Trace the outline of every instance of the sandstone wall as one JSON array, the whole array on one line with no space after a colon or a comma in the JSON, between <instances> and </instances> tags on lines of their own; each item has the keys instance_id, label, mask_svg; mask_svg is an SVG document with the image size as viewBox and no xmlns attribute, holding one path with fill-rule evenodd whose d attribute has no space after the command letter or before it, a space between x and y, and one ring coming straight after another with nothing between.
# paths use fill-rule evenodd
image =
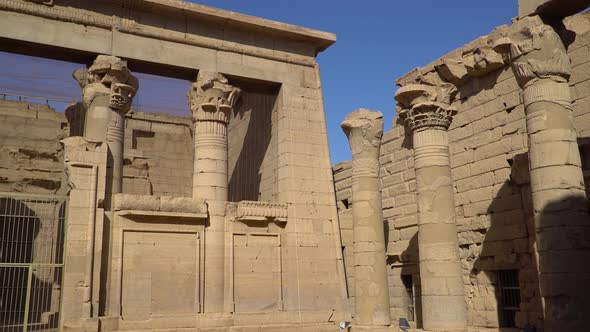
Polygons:
<instances>
[{"instance_id":1,"label":"sandstone wall","mask_svg":"<svg viewBox=\"0 0 590 332\"><path fill-rule=\"evenodd\" d=\"M41 193L46 194L65 193L67 185L65 181L65 168L63 160L63 149L59 141L68 135L68 123L63 113L57 113L46 104L36 104L16 101L0 100L0 191L11 192Z\"/></svg>"},{"instance_id":2,"label":"sandstone wall","mask_svg":"<svg viewBox=\"0 0 590 332\"><path fill-rule=\"evenodd\" d=\"M151 194L161 196L183 196L188 197L192 196L193 148L193 126L191 120L187 117L174 116L165 114L134 111L131 115L127 117L125 133L125 139L123 192L133 194Z\"/></svg>"},{"instance_id":3,"label":"sandstone wall","mask_svg":"<svg viewBox=\"0 0 590 332\"><path fill-rule=\"evenodd\" d=\"M543 316L539 293L534 243L534 231L528 174L527 143L524 108L520 99L520 90L510 68L505 66L483 76L472 79L460 88L460 100L457 104L458 112L449 131L452 174L454 182L455 198L460 250L463 269L469 325L476 328L493 328L499 325L497 297L498 291L497 270L518 270L521 299L520 312L516 317L516 325L521 327L526 323L537 323ZM419 297L420 293L418 259L416 186L411 136L406 133L402 124L395 118L392 130L384 134L380 160L381 168L380 172L388 256L391 307L393 318L408 317L408 294L402 280L402 275L412 275L417 320L420 320ZM577 34L568 51L574 65L571 80L575 120L585 168L589 167L588 158L589 152L585 145L590 134L590 13L585 13L566 19L566 26ZM349 292L353 289L352 246L350 164L346 162L334 166L334 173ZM450 54L460 54L476 48L485 41L483 37ZM400 80L411 80L416 73L426 71L432 64L408 74Z\"/></svg>"}]
</instances>

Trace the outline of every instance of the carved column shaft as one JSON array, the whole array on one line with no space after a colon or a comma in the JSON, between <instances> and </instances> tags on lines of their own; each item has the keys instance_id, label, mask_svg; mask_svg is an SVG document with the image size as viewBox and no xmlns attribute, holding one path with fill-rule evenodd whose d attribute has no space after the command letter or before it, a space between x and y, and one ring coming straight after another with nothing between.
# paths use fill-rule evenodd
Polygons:
<instances>
[{"instance_id":1,"label":"carved column shaft","mask_svg":"<svg viewBox=\"0 0 590 332\"><path fill-rule=\"evenodd\" d=\"M448 136L446 130L428 128L414 133L413 137L416 178L418 194L419 224L418 239L423 318L423 328L428 331L461 331L466 329L466 317L463 280L458 247L457 228L455 218L455 206L449 159Z\"/></svg>"},{"instance_id":2,"label":"carved column shaft","mask_svg":"<svg viewBox=\"0 0 590 332\"><path fill-rule=\"evenodd\" d=\"M536 233L536 247L539 257L540 289L545 305L545 331L590 331L590 319L586 316L590 309L590 261L590 221L576 133L573 122L570 89L568 82L570 73L570 61L562 41L554 30L538 17L527 17L515 23L511 29L510 38L514 72L523 92L529 148L529 164Z\"/></svg>"},{"instance_id":3,"label":"carved column shaft","mask_svg":"<svg viewBox=\"0 0 590 332\"><path fill-rule=\"evenodd\" d=\"M382 113L361 109L348 115L346 119L341 125L349 140L352 156L352 202L354 257L355 275L355 311L354 319L355 325L364 326L387 326L391 324L389 304L389 297L385 256L384 221L382 211L382 202L379 177L379 155L383 128Z\"/></svg>"},{"instance_id":4,"label":"carved column shaft","mask_svg":"<svg viewBox=\"0 0 590 332\"><path fill-rule=\"evenodd\" d=\"M193 196L211 200L227 201L228 197L228 152L227 121L207 120L195 120L194 162L193 183Z\"/></svg>"},{"instance_id":5,"label":"carved column shaft","mask_svg":"<svg viewBox=\"0 0 590 332\"><path fill-rule=\"evenodd\" d=\"M225 205L228 198L228 143L227 128L232 107L239 95L240 90L230 85L225 77L218 73L201 71L192 86L187 95L192 116L195 127L194 138L194 150L193 197L205 198L209 207L209 223L206 228L205 235L205 312L220 313L224 311L225 279L224 269L225 261L225 233L224 229L225 215Z\"/></svg>"},{"instance_id":6,"label":"carved column shaft","mask_svg":"<svg viewBox=\"0 0 590 332\"><path fill-rule=\"evenodd\" d=\"M455 211L454 192L451 173L447 130L456 111L446 103L440 101L440 96L448 93L434 87L421 85L409 85L399 89L395 96L402 108L399 113L412 133L418 197L418 237L423 327L425 331L465 331L467 327L463 277L460 261Z\"/></svg>"}]
</instances>

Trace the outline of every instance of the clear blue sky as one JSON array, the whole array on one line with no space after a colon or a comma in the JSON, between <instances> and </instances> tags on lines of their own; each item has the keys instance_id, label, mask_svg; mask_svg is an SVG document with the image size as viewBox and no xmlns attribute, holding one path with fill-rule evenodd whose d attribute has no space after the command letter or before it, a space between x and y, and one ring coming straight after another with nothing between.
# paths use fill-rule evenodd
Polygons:
<instances>
[{"instance_id":1,"label":"clear blue sky","mask_svg":"<svg viewBox=\"0 0 590 332\"><path fill-rule=\"evenodd\" d=\"M384 113L386 129L390 129L394 106L395 79L416 67L425 65L454 49L488 33L497 26L510 23L510 19L517 15L517 0L497 0L490 2L467 0L378 0L356 1L344 0L193 0L193 2L293 24L335 33L338 40L334 45L319 55L330 144L331 157L334 163L351 158L347 141L339 126L346 114L360 107L378 110ZM75 64L51 62L51 66L47 66L47 61L0 53L0 92L10 92L68 99L78 98L80 91L70 75L80 65ZM136 98L136 103L149 106L150 110L168 111L187 115L185 95L189 83L169 80L164 84L154 77L140 75L140 93ZM153 90L166 84L167 95L154 95Z\"/></svg>"}]
</instances>

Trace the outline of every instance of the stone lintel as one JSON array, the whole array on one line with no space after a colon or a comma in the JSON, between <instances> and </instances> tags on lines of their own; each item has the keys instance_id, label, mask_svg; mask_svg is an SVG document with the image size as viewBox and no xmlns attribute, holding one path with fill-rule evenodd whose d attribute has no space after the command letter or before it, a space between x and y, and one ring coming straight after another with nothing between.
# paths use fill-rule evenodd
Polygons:
<instances>
[{"instance_id":1,"label":"stone lintel","mask_svg":"<svg viewBox=\"0 0 590 332\"><path fill-rule=\"evenodd\" d=\"M2 45L4 50L10 49L30 55L84 63L94 54L107 53L129 59L134 65L134 70L186 79L188 75L194 75L194 69L208 68L209 57L200 55L215 50L314 67L316 55L326 49L337 40L334 34L296 26L178 0L148 0L136 1L123 7L115 1L80 0L71 2L53 1L50 6L24 0L2 0L0 4L0 36L8 41ZM137 45L145 43L146 38L152 42L161 42L170 47L179 47L185 50L194 45L197 54L175 56L168 50L137 51ZM243 32L260 34L262 40L273 40L279 52L269 48L246 45ZM40 45L26 50L19 50L19 43L32 42ZM295 45L303 51L285 52L287 44ZM224 35L223 31L239 31L239 33ZM161 27L184 27L180 30ZM141 16L149 16L149 20L136 18ZM41 26L51 27L46 30L39 31ZM38 32L31 35L30 31Z\"/></svg>"},{"instance_id":2,"label":"stone lintel","mask_svg":"<svg viewBox=\"0 0 590 332\"><path fill-rule=\"evenodd\" d=\"M140 6L153 12L158 14L158 7L167 11L175 11L183 14L187 14L201 17L223 22L224 24L236 26L237 25L242 26L247 29L254 29L258 31L263 31L273 35L278 35L293 39L304 41L316 47L317 52L321 52L336 42L336 35L332 33L317 30L293 25L252 16L189 2L174 0L144 0Z\"/></svg>"},{"instance_id":3,"label":"stone lintel","mask_svg":"<svg viewBox=\"0 0 590 332\"><path fill-rule=\"evenodd\" d=\"M146 195L120 194L113 195L113 211L127 211L126 214L145 215L152 215L156 216L167 215L179 217L191 216L196 218L199 215L207 216L208 212L208 205L204 200L196 198L182 197L156 196Z\"/></svg>"}]
</instances>

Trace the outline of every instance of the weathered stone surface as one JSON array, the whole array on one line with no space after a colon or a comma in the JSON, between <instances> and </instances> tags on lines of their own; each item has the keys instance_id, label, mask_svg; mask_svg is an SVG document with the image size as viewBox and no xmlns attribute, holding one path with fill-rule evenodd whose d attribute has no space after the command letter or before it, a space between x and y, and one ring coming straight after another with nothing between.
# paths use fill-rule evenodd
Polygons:
<instances>
[{"instance_id":1,"label":"weathered stone surface","mask_svg":"<svg viewBox=\"0 0 590 332\"><path fill-rule=\"evenodd\" d=\"M314 57L336 40L332 34L300 28L188 3L165 0L139 2L123 8L118 4L83 0L67 5L56 1L52 6L17 0L0 2L0 31L7 48L25 41L50 47L36 55L87 63L93 54L101 54L88 70L75 73L83 89L82 102L68 107L65 118L57 112L40 112L40 105L27 105L31 112L14 109L3 115L0 174L2 186L17 182L28 184L8 190L65 194L68 188L63 163L67 162L72 187L67 226L67 267L62 270L66 282L63 287L45 287L55 294L63 292L62 326L46 326L58 330L112 330L241 329L326 331L336 329L337 322L351 320L337 212L330 163L319 72ZM129 70L191 80L198 71L199 75L188 96L193 119L129 110L137 85ZM65 141L66 159L59 142L66 135L85 135ZM241 218L265 218L263 222L231 222ZM108 183L114 172L123 179ZM201 187L194 194L192 179ZM243 89L239 103L237 86ZM51 302L60 303L57 294ZM122 182L118 189L112 182Z\"/></svg>"},{"instance_id":2,"label":"weathered stone surface","mask_svg":"<svg viewBox=\"0 0 590 332\"><path fill-rule=\"evenodd\" d=\"M382 113L363 109L359 109L349 114L340 125L348 138L352 155L352 194L353 234L355 286L355 305L354 326L365 326L382 327L391 325L389 296L385 260L385 244L381 194L379 180L379 158L383 128Z\"/></svg>"},{"instance_id":3,"label":"weathered stone surface","mask_svg":"<svg viewBox=\"0 0 590 332\"><path fill-rule=\"evenodd\" d=\"M541 294L545 302L545 329L549 331L590 329L590 320L580 315L572 315L566 307L575 307L583 311L590 311L589 290L586 286L581 288L572 285L583 285L590 277L590 268L581 268L578 263L579 257L587 255L590 244L563 248L564 234L575 233L584 238L590 237L590 228L577 228L580 223L587 222L589 218L587 203L575 204L586 201L584 182L572 113L571 96L568 83L571 73L571 62L564 45L558 34L538 16L521 18L512 27L509 36L514 73L523 92L528 137L530 182L535 222L535 229L539 262L539 274ZM565 221L558 228L554 227L552 220L558 216ZM558 279L573 287L556 287L554 281Z\"/></svg>"},{"instance_id":4,"label":"weathered stone surface","mask_svg":"<svg viewBox=\"0 0 590 332\"><path fill-rule=\"evenodd\" d=\"M398 80L399 85L423 84L433 88L431 83L440 80L432 76L433 68L443 81L451 82L458 87L459 92L453 105L458 110L449 129L452 175L455 194L455 211L458 229L459 248L467 308L467 321L470 330L496 329L500 323L498 319L498 289L497 270L518 270L520 292L520 312L515 315L515 325L521 329L528 324L539 329L545 327L542 299L539 289L539 269L534 260L537 237L533 215L534 211L530 184L532 175L529 169L529 144L547 144L535 162L543 168L566 164L567 170L551 172L541 184L543 198L554 202L563 192L551 188L561 188L564 180L572 174L571 167L579 165L575 146L576 136L563 132L546 135L542 121L536 121L529 137L525 109L521 96L522 92L512 69L510 26L501 26L488 35L446 55L432 64L412 71ZM417 252L418 240L416 236L417 214L408 201L399 198L417 194L417 188L404 181L403 173L414 170L421 161L414 162L415 144L402 133L412 132L402 127L399 116L393 123L393 129L385 133L380 159L380 165L383 190L383 212L387 222L386 236L388 240L387 252L392 255L388 261L392 319L408 316L407 304L397 290L404 287L400 274L410 274L413 278L415 294L421 293L418 255L410 253ZM567 18L564 22L565 26L576 33L575 41L568 48L567 52L573 62L569 84L575 117L573 119L581 148L582 166L587 158L585 119L588 86L584 77L590 29L589 17L586 13ZM468 74L463 60L479 48L491 48L502 57L504 64L501 68L478 77ZM543 220L548 227L566 226L564 220L587 220L583 210L586 204L576 204L577 200L569 200L562 203L550 204L551 214L545 213ZM563 248L573 241L551 241L551 232L545 231L543 237L544 252ZM349 190L350 182L345 173L340 173L336 185L340 194ZM411 94L399 104L414 100L434 100L422 89L420 93ZM420 320L423 314L423 305L416 299L416 319ZM580 183L565 181L562 186L580 191ZM560 213L575 206L575 212L560 220ZM556 229L554 240L571 233ZM545 79L543 75L533 74L528 82ZM564 93L557 104L565 104L568 95ZM547 96L555 97L555 87ZM545 263L560 269L565 266ZM527 102L539 99L527 96ZM559 73L554 79L566 78ZM560 107L551 107L547 111L554 111ZM574 241L577 245L585 241Z\"/></svg>"}]
</instances>

